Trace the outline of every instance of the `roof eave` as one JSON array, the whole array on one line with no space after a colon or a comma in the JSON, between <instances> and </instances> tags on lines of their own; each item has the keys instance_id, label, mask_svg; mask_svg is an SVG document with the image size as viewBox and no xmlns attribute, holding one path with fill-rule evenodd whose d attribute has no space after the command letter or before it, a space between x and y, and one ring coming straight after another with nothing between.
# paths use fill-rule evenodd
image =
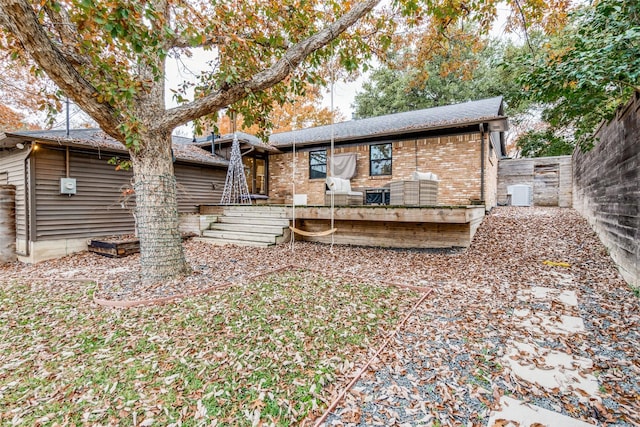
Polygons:
<instances>
[{"instance_id":1,"label":"roof eave","mask_svg":"<svg viewBox=\"0 0 640 427\"><path fill-rule=\"evenodd\" d=\"M2 143L10 138L13 143L13 147L20 142L29 142L52 146L57 146L96 151L117 154L129 154L128 150L123 145L122 148L110 146L104 147L93 145L89 143L84 144L73 141L54 140L38 137L34 137L22 135L10 134L5 133L5 135L11 135L6 138L0 138L0 147L2 147ZM197 165L202 165L225 168L229 165L223 162L203 160L204 161L182 157L178 157L176 160L177 163L185 163Z\"/></svg>"},{"instance_id":2,"label":"roof eave","mask_svg":"<svg viewBox=\"0 0 640 427\"><path fill-rule=\"evenodd\" d=\"M383 132L374 134L370 134L358 136L344 137L340 137L334 138L334 143L353 141L353 142L375 138L392 137L407 134L413 134L422 132L435 131L443 129L448 129L463 128L479 124L503 120L508 120L508 117L503 115L489 118L477 119L463 122L451 123L440 125L419 127L408 129L396 130L389 132ZM319 145L326 144L331 142L331 139L322 138L322 139L306 142L296 142L296 146ZM284 148L293 147L293 142L284 144L272 145L277 148Z\"/></svg>"}]
</instances>

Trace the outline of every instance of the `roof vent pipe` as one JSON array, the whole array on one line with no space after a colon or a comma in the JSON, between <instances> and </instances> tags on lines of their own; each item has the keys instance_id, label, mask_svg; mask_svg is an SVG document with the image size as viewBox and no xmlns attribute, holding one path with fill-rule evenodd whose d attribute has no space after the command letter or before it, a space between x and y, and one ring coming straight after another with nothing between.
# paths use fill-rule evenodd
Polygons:
<instances>
[{"instance_id":1,"label":"roof vent pipe","mask_svg":"<svg viewBox=\"0 0 640 427\"><path fill-rule=\"evenodd\" d=\"M67 97L66 100L66 137L69 137L70 135L70 112L69 110L70 106L69 97Z\"/></svg>"}]
</instances>

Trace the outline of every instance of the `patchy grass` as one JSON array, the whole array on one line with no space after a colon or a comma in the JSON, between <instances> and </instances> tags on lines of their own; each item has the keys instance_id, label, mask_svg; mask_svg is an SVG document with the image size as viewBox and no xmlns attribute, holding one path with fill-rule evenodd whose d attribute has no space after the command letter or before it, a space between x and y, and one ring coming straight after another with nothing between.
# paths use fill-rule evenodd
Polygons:
<instances>
[{"instance_id":1,"label":"patchy grass","mask_svg":"<svg viewBox=\"0 0 640 427\"><path fill-rule=\"evenodd\" d=\"M379 345L401 315L417 298L414 292L375 285L356 284L334 279L328 280L306 270L266 277L256 283L229 288L222 292L191 299L172 305L125 310L102 309L88 302L94 285L25 283L0 283L0 424L30 425L81 424L114 425L200 425L214 423L233 425L291 425L321 413L338 387L344 385L356 365L364 360L369 348Z\"/></svg>"}]
</instances>

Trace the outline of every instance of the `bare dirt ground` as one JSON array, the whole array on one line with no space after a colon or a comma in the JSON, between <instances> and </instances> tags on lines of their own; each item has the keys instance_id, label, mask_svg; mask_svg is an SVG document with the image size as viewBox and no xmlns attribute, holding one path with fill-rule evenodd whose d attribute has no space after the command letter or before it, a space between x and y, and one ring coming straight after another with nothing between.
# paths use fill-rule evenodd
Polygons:
<instances>
[{"instance_id":1,"label":"bare dirt ground","mask_svg":"<svg viewBox=\"0 0 640 427\"><path fill-rule=\"evenodd\" d=\"M444 252L335 246L331 252L328 246L297 242L293 253L287 245L263 249L228 246L221 247L193 242L185 242L186 255L196 273L186 281L165 284L148 290L136 287L138 255L116 260L86 253L33 265L13 264L0 267L3 280L34 280L63 281L88 278L99 283L97 297L115 300L134 300L170 295L186 290L195 291L212 285L244 282L256 275L291 265L307 268L333 276L353 276L364 282L417 285L432 288L432 293L407 323L402 332L382 354L327 420L327 425L430 425L482 425L502 394L507 395L586 421L603 425L640 425L640 300L622 279L607 252L584 219L571 209L547 208L497 208L484 220L469 249ZM592 372L598 379L601 400L578 399L575 393L547 390L519 379L501 362L509 340L533 340L530 332L515 325L513 315L515 309L538 309L516 298L518 293L533 286L572 290L578 294L580 304L569 313L584 318L586 332L569 338L558 333L535 339L536 344L593 360ZM560 307L545 307L564 314Z\"/></svg>"}]
</instances>

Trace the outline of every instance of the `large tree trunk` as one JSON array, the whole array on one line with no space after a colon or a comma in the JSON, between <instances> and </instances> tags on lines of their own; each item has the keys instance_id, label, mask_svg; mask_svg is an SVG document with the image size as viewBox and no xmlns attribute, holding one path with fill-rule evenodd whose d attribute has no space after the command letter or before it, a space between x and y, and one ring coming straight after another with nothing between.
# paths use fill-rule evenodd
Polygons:
<instances>
[{"instance_id":1,"label":"large tree trunk","mask_svg":"<svg viewBox=\"0 0 640 427\"><path fill-rule=\"evenodd\" d=\"M179 218L177 200L176 181L173 168L171 148L171 134L162 134L142 135L141 150L137 152L131 151L134 176L134 186L136 197L135 217L140 243L142 281L146 285L164 281L191 273L185 258L180 233L178 229Z\"/></svg>"}]
</instances>

